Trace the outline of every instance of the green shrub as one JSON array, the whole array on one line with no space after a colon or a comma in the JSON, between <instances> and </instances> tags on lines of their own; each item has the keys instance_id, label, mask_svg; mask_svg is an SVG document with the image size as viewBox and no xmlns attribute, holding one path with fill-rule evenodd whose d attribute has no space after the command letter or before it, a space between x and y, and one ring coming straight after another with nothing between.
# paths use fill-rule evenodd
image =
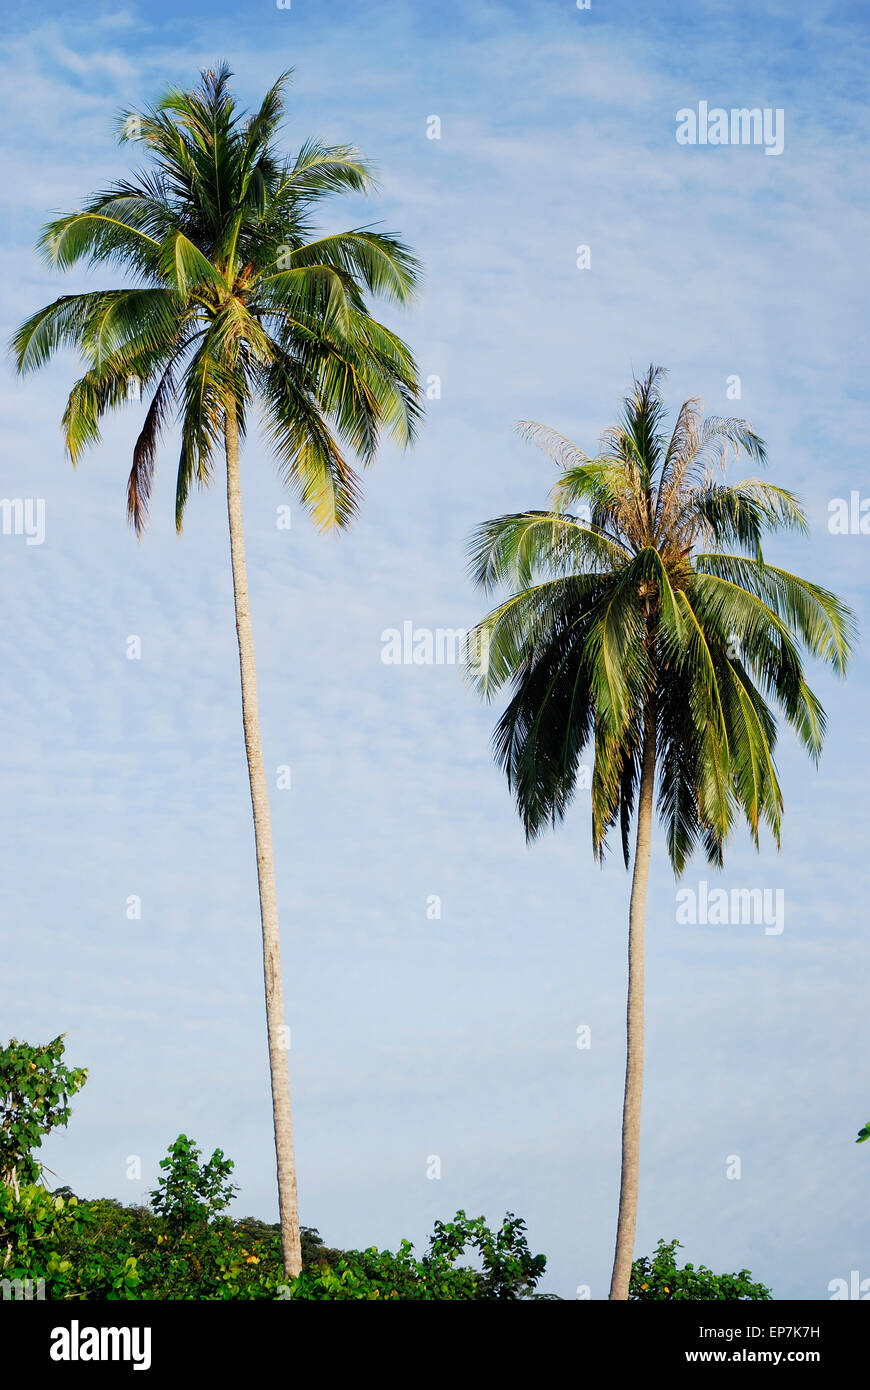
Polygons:
<instances>
[{"instance_id":1,"label":"green shrub","mask_svg":"<svg viewBox=\"0 0 870 1390\"><path fill-rule=\"evenodd\" d=\"M661 1238L652 1257L644 1257L633 1262L629 1296L629 1300L698 1300L771 1300L771 1291L761 1283L753 1283L750 1272L744 1269L735 1274L715 1275L703 1265L695 1267L689 1262L681 1269L677 1269L676 1250L682 1244L675 1239L666 1244Z\"/></svg>"},{"instance_id":2,"label":"green shrub","mask_svg":"<svg viewBox=\"0 0 870 1390\"><path fill-rule=\"evenodd\" d=\"M71 1113L70 1098L80 1090L87 1080L87 1070L66 1068L62 1062L64 1043L61 1035L49 1043L35 1047L12 1038L5 1048L0 1049L0 1183L29 1185L39 1182L43 1165L32 1156L32 1151L40 1147L44 1136L53 1128L66 1125Z\"/></svg>"},{"instance_id":3,"label":"green shrub","mask_svg":"<svg viewBox=\"0 0 870 1390\"><path fill-rule=\"evenodd\" d=\"M425 1257L416 1259L411 1244L404 1240L396 1253L374 1249L344 1252L324 1246L316 1229L303 1228L303 1272L288 1282L282 1267L280 1229L249 1217L234 1221L222 1215L184 1230L171 1228L167 1217L142 1207L123 1207L117 1202L101 1200L78 1204L85 1221L59 1235L59 1255L70 1269L66 1297L97 1299L112 1297L189 1300L311 1299L316 1300L479 1300L529 1297L544 1268L545 1256L530 1256L519 1218L508 1215L499 1231L490 1232L481 1218L471 1221L461 1211L448 1227L438 1222ZM483 1269L478 1271L457 1264L467 1245L481 1250ZM126 1269L136 1275L118 1291L117 1279ZM105 1277L103 1270L114 1271L113 1279Z\"/></svg>"}]
</instances>

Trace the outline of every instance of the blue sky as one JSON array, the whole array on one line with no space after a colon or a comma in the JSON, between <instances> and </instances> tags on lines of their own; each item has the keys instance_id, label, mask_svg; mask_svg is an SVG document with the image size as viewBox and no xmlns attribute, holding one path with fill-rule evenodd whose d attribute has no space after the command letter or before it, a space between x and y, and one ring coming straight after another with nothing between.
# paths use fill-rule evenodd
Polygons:
<instances>
[{"instance_id":1,"label":"blue sky","mask_svg":"<svg viewBox=\"0 0 870 1390\"><path fill-rule=\"evenodd\" d=\"M31 251L42 222L127 170L130 153L112 140L115 114L227 57L241 101L252 105L283 67L295 67L285 138L290 147L310 134L358 144L379 163L381 193L329 206L326 227L379 220L413 244L426 265L426 288L413 312L384 311L442 387L412 454L386 449L366 479L366 508L349 535L318 537L295 506L289 532L274 523L284 497L264 446L252 435L244 456L246 526L267 770L292 766L292 790L272 792L302 1216L335 1245L422 1243L436 1216L518 1211L548 1262L547 1290L606 1298L618 1193L628 879L617 857L595 868L583 792L559 833L527 848L488 743L496 711L477 705L453 666L388 667L379 659L384 628L469 626L483 607L464 577L464 537L482 518L545 503L553 467L511 431L517 417L541 419L591 449L636 370L666 364L670 402L700 393L710 414L746 414L768 442L771 476L805 496L813 537L775 545L771 555L843 593L866 625L868 537L828 534L828 501L870 488L866 441L867 24L858 5L716 4L403 4L178 4L96 5L86 20L60 4L9 6L3 63L4 339L28 312L89 276L50 277ZM179 1130L235 1159L239 1214L276 1215L255 874L241 730L225 519L219 486L192 499L181 539L173 530L174 439L164 449L149 534L139 546L124 525L124 487L141 407L120 413L75 474L63 456L59 422L74 363L65 358L24 383L2 368L3 496L45 499L45 544L2 534L4 964L0 1032L37 1041L66 1031L68 1059L91 1070L68 1129L47 1146L46 1161L77 1192L139 1201L156 1182L157 1162ZM831 1279L869 1273L866 1151L852 1143L867 1111L867 662L860 648L846 685L817 673L830 733L818 772L784 735L779 758L787 808L782 852L735 838L722 878L693 862L683 883L784 889L787 925L777 937L756 926L676 925L674 881L657 839L648 918L648 1033L638 1253L677 1235L687 1258L724 1270L747 1266L781 1297L826 1299ZM785 148L678 146L675 113L697 105L782 108ZM129 635L141 637L142 660L125 659ZM441 117L441 140L426 139L428 116ZM739 404L725 398L732 374L743 384ZM577 269L577 245L590 246L591 269ZM132 894L142 898L141 921L124 914ZM441 920L425 916L431 894L442 898ZM428 1156L441 1158L441 1180L426 1178ZM579 1026L591 1028L592 1048L576 1048Z\"/></svg>"}]
</instances>

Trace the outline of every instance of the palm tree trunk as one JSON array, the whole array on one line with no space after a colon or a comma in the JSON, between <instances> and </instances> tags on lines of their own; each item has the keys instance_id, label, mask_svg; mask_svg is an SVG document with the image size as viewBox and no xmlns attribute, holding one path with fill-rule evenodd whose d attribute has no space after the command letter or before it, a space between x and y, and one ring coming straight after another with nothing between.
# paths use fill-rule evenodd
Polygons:
<instances>
[{"instance_id":1,"label":"palm tree trunk","mask_svg":"<svg viewBox=\"0 0 870 1390\"><path fill-rule=\"evenodd\" d=\"M639 793L635 857L630 905L627 1019L627 1050L623 1112L621 1182L616 1246L609 1299L628 1300L637 1218L640 1134L644 1041L644 937L647 889L650 854L656 750L655 745L655 716L651 707L646 712Z\"/></svg>"},{"instance_id":2,"label":"palm tree trunk","mask_svg":"<svg viewBox=\"0 0 870 1390\"><path fill-rule=\"evenodd\" d=\"M283 994L280 963L280 942L269 804L260 733L253 638L247 580L240 485L238 421L234 402L227 407L225 419L225 446L227 469L227 499L237 635L239 652L244 732L254 823L263 950L266 1012L284 1272L291 1278L301 1271L301 1248Z\"/></svg>"}]
</instances>

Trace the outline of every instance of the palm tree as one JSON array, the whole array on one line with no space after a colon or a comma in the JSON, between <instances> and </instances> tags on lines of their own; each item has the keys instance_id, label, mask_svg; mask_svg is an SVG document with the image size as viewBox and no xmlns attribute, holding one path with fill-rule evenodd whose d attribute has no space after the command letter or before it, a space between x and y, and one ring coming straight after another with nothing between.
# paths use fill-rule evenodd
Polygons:
<instances>
[{"instance_id":1,"label":"palm tree","mask_svg":"<svg viewBox=\"0 0 870 1390\"><path fill-rule=\"evenodd\" d=\"M190 92L171 89L146 113L121 118L121 139L138 139L151 156L150 168L93 196L82 208L47 224L38 245L51 267L115 264L133 275L134 285L63 296L28 319L12 340L19 372L39 368L58 348L76 348L86 369L72 389L63 419L66 449L74 465L85 447L98 442L103 413L151 391L127 486L128 518L140 536L146 524L159 439L173 412L179 419L181 440L174 511L179 532L191 485L210 481L219 449L225 455L227 503L245 742L254 823L283 1257L288 1276L300 1272L301 1256L272 839L260 734L241 507L239 452L252 402L257 402L279 471L321 529L346 527L359 506L359 481L346 451L370 463L384 430L403 445L412 441L421 409L416 367L405 343L368 313L366 292L402 303L412 297L419 264L399 238L365 227L334 235L314 237L311 214L326 194L367 191L374 185L370 164L353 148L308 141L290 158L275 146L283 107L284 72L250 118L239 112L231 95L228 68L222 64Z\"/></svg>"},{"instance_id":2,"label":"palm tree","mask_svg":"<svg viewBox=\"0 0 870 1390\"><path fill-rule=\"evenodd\" d=\"M629 917L627 1037L619 1214L610 1299L627 1300L636 1225L643 1056L643 942L655 788L671 864L678 876L696 845L719 867L725 841L737 818L744 816L756 846L762 821L779 845L783 800L774 759L778 711L815 761L820 756L826 715L803 677L804 652L843 674L855 629L852 612L828 590L763 560L763 534L785 528L806 531L806 519L795 494L753 477L729 484L723 478L730 451L764 464L766 447L744 419L703 418L697 398L684 402L669 436L660 389L663 371L652 366L625 400L622 422L605 432L595 458L541 423L520 422L519 431L561 466L550 509L497 517L478 528L471 543L471 574L484 590L507 584L513 591L477 628L468 670L480 693L488 697L510 680L513 693L493 735L496 756L507 775L528 840L565 817L574 792L581 755L590 742L595 752L591 791L593 854L602 860L609 832L618 823L627 868L632 821L636 830Z\"/></svg>"}]
</instances>

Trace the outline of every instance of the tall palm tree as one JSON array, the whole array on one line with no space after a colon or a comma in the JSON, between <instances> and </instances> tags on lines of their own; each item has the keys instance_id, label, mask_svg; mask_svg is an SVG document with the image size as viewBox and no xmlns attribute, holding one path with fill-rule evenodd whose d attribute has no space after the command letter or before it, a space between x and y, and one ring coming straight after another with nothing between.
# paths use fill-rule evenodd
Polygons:
<instances>
[{"instance_id":1,"label":"tall palm tree","mask_svg":"<svg viewBox=\"0 0 870 1390\"><path fill-rule=\"evenodd\" d=\"M66 448L74 465L85 447L98 442L102 414L149 391L150 399L135 446L127 493L128 518L140 536L146 523L159 439L173 412L179 419L181 440L174 511L179 532L191 485L210 481L219 449L225 454L228 515L245 741L255 834L280 1213L285 1270L292 1276L302 1268L270 815L261 744L242 520L239 454L251 403L257 402L278 469L321 529L347 526L361 495L348 450L369 464L385 431L404 445L412 441L421 409L416 367L406 343L369 314L366 292L400 303L412 297L419 264L399 238L365 227L329 236L314 236L311 215L325 195L373 187L372 166L353 148L308 141L291 157L275 145L288 72L267 92L257 113L247 117L236 108L224 64L188 92L172 88L147 112L122 118L121 139L138 139L151 158L149 170L120 181L45 227L38 246L52 267L66 269L78 263L119 266L133 276L133 285L62 296L27 320L12 340L19 372L35 370L59 348L77 348L86 369L72 389L63 419Z\"/></svg>"},{"instance_id":2,"label":"tall palm tree","mask_svg":"<svg viewBox=\"0 0 870 1390\"><path fill-rule=\"evenodd\" d=\"M703 418L697 398L686 400L669 435L660 389L663 370L652 366L625 400L621 422L604 433L597 456L589 457L567 439L539 423L521 422L519 430L561 466L550 509L497 517L478 528L471 543L471 574L484 589L507 585L514 591L478 625L469 670L480 692L488 697L510 680L513 694L494 732L495 753L508 778L528 839L564 818L573 796L581 754L590 742L595 752L591 791L593 854L601 861L610 830L618 823L625 862L629 867L631 825L636 823L629 919L627 1041L619 1214L610 1299L627 1300L636 1225L643 1056L644 925L655 791L671 864L678 876L696 845L719 867L725 841L737 818L744 817L757 848L760 822L767 824L779 846L783 801L773 756L779 715L792 727L812 759L819 759L826 714L804 679L802 654L818 658L843 674L855 629L851 611L830 591L764 561L761 544L765 532L807 527L796 495L757 478L724 482L725 463L732 450L764 464L766 447L744 419Z\"/></svg>"}]
</instances>

